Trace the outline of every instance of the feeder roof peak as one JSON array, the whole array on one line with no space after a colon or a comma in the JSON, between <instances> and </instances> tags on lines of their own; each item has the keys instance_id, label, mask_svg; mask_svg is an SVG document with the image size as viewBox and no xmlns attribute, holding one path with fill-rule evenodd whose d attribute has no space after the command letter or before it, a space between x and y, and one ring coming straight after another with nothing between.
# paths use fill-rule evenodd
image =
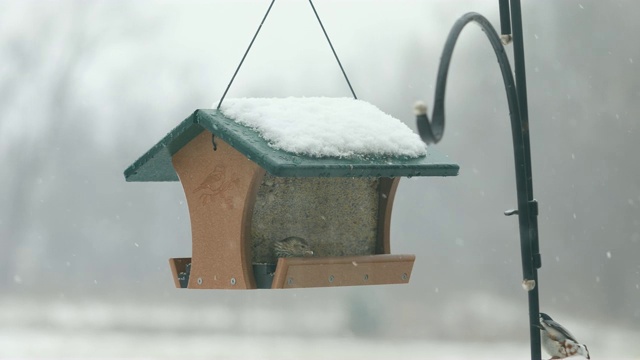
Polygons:
<instances>
[{"instance_id":1,"label":"feeder roof peak","mask_svg":"<svg viewBox=\"0 0 640 360\"><path fill-rule=\"evenodd\" d=\"M179 181L172 163L172 156L202 132L206 130L275 176L288 177L368 177L457 176L459 166L433 148L427 149L417 135L401 122L363 101L346 98L283 98L277 99L258 98L254 99L227 99L219 110L209 109L198 109L125 170L126 181Z\"/></svg>"}]
</instances>

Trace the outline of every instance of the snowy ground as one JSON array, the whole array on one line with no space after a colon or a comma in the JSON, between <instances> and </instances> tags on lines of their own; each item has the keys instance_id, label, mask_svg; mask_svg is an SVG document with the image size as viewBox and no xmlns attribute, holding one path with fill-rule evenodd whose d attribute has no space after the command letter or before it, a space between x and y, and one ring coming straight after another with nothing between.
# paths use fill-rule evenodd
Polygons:
<instances>
[{"instance_id":1,"label":"snowy ground","mask_svg":"<svg viewBox=\"0 0 640 360\"><path fill-rule=\"evenodd\" d=\"M201 359L458 359L465 358L488 359L527 359L527 349L514 344L486 344L382 341L355 339L249 336L232 336L221 334L200 335L196 334L148 333L117 331L98 333L89 332L57 331L50 329L21 329L0 332L0 350L2 358L133 358L156 359L174 358Z\"/></svg>"},{"instance_id":2,"label":"snowy ground","mask_svg":"<svg viewBox=\"0 0 640 360\"><path fill-rule=\"evenodd\" d=\"M319 317L305 318L296 316L298 324L308 323L303 334L285 322L287 318L277 312L261 309L255 309L236 314L231 310L218 307L190 307L158 304L143 306L134 304L104 303L37 302L0 299L0 359L67 358L85 359L106 358L166 359L170 358L201 359L464 359L528 359L528 344L484 342L454 342L395 338L391 340L357 338L345 331L343 317L339 310L326 312ZM589 338L589 346L593 359L640 359L640 334L607 328L600 342ZM275 328L280 335L271 334ZM577 327L581 334L586 330Z\"/></svg>"}]
</instances>

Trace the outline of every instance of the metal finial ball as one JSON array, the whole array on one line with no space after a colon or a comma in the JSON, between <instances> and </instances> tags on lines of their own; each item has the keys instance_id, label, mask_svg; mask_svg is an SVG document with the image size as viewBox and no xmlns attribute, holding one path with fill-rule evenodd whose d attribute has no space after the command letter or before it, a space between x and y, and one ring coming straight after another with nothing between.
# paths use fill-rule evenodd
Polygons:
<instances>
[{"instance_id":1,"label":"metal finial ball","mask_svg":"<svg viewBox=\"0 0 640 360\"><path fill-rule=\"evenodd\" d=\"M427 105L423 102L421 101L417 101L414 105L414 112L416 116L422 115L426 115L428 110L428 109Z\"/></svg>"},{"instance_id":2,"label":"metal finial ball","mask_svg":"<svg viewBox=\"0 0 640 360\"><path fill-rule=\"evenodd\" d=\"M525 279L522 282L522 286L524 290L529 291L530 291L534 289L536 285L536 281L535 280Z\"/></svg>"}]
</instances>

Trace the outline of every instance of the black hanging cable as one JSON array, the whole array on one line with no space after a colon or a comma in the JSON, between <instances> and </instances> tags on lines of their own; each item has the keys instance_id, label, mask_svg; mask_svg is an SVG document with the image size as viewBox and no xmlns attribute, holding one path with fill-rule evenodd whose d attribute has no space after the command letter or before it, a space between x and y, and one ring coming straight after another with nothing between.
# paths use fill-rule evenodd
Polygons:
<instances>
[{"instance_id":1,"label":"black hanging cable","mask_svg":"<svg viewBox=\"0 0 640 360\"><path fill-rule=\"evenodd\" d=\"M357 99L357 97L354 91L345 71L332 44L328 35L318 14L313 4L312 0L308 0L318 21L327 40L335 57L342 72L347 83L354 98Z\"/></svg>"},{"instance_id":2,"label":"black hanging cable","mask_svg":"<svg viewBox=\"0 0 640 360\"><path fill-rule=\"evenodd\" d=\"M236 76L246 57L263 25L275 1L276 0L272 0L259 26L251 41L242 58L229 83L223 94L223 95L218 104L217 109L219 109L228 91Z\"/></svg>"}]
</instances>

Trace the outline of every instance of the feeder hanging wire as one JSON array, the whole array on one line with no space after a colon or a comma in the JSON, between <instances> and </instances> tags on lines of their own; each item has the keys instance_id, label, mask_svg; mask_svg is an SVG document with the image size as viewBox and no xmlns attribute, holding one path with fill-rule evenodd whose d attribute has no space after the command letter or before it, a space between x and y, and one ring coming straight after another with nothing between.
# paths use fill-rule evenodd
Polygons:
<instances>
[{"instance_id":1,"label":"feeder hanging wire","mask_svg":"<svg viewBox=\"0 0 640 360\"><path fill-rule=\"evenodd\" d=\"M265 21L270 12L275 0L272 0L262 20L242 58L236 69L219 102L217 108L219 110L222 103L225 98L227 93L242 65ZM330 39L316 10L313 4L312 0L308 0L317 19L333 53L352 94L354 99L358 99L356 95L345 71L334 48Z\"/></svg>"}]
</instances>

